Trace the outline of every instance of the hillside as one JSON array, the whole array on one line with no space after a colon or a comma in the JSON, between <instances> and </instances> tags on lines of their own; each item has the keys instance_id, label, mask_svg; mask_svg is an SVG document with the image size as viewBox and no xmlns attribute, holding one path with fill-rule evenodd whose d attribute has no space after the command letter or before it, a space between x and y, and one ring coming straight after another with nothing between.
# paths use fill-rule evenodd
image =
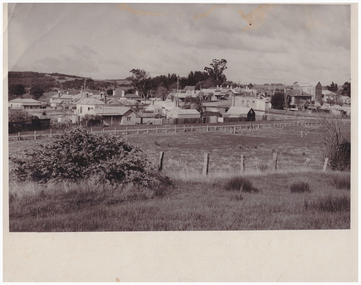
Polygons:
<instances>
[{"instance_id":1,"label":"hillside","mask_svg":"<svg viewBox=\"0 0 361 285\"><path fill-rule=\"evenodd\" d=\"M18 97L26 96L32 87L40 87L44 93L59 90L57 89L68 90L80 90L84 85L84 81L86 78L86 87L92 90L105 90L109 88L115 88L119 86L128 86L130 82L125 79L106 79L104 80L100 79L94 80L92 79L74 75L70 75L58 73L43 73L28 71L24 72L16 71L12 71L8 73L8 82L9 100Z\"/></svg>"}]
</instances>

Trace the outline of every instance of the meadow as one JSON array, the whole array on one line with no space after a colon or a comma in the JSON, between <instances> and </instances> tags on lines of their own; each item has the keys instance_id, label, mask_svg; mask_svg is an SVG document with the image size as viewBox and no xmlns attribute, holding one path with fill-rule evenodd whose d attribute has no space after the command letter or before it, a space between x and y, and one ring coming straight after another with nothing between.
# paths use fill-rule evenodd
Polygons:
<instances>
[{"instance_id":1,"label":"meadow","mask_svg":"<svg viewBox=\"0 0 361 285\"><path fill-rule=\"evenodd\" d=\"M162 173L170 178L173 183L153 197L148 197L146 192L134 195L129 187L125 189L112 189L105 186L96 188L90 180L75 184L51 185L40 186L34 183L23 184L10 182L9 203L10 231L171 231L194 230L269 230L292 229L350 229L350 172L323 172L322 139L319 130L315 128L286 127L278 129L267 129L239 134L216 132L201 133L133 134L126 136L127 140L140 146L157 165L160 151L165 151ZM15 153L40 143L41 141L9 142L9 153ZM203 159L205 151L210 153L209 176L202 176ZM278 151L279 157L277 172L271 169L273 151ZM245 156L245 172L240 173L240 155ZM240 176L251 185L249 191L239 183ZM311 158L308 167L304 166L305 158ZM303 137L299 134L302 129Z\"/></svg>"}]
</instances>

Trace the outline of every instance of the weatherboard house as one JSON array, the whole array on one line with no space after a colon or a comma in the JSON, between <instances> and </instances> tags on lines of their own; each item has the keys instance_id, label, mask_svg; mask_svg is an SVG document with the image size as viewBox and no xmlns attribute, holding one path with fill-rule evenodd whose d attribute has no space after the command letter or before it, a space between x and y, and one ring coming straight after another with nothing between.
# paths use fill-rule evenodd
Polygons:
<instances>
[{"instance_id":1,"label":"weatherboard house","mask_svg":"<svg viewBox=\"0 0 361 285\"><path fill-rule=\"evenodd\" d=\"M76 105L76 114L80 116L80 117L84 116L90 112L92 110L96 108L96 106L102 105L106 105L105 104L104 102L100 100L95 98L87 97L88 98L83 98L78 101Z\"/></svg>"},{"instance_id":2,"label":"weatherboard house","mask_svg":"<svg viewBox=\"0 0 361 285\"><path fill-rule=\"evenodd\" d=\"M40 109L42 105L42 102L32 99L28 98L24 99L17 98L8 102L8 107L9 105L10 109Z\"/></svg>"},{"instance_id":3,"label":"weatherboard house","mask_svg":"<svg viewBox=\"0 0 361 285\"><path fill-rule=\"evenodd\" d=\"M103 118L103 122L107 125L131 125L140 124L140 119L135 112L135 111L130 108L117 106L113 107L113 106L100 105L95 108L90 110L88 113L90 115L95 115L100 116Z\"/></svg>"}]
</instances>

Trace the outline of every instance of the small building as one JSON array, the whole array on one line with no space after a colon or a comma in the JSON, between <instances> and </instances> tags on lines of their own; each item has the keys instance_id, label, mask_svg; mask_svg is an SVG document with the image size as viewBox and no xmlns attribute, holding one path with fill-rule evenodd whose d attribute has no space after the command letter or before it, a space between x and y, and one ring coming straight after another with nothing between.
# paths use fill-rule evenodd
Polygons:
<instances>
[{"instance_id":1,"label":"small building","mask_svg":"<svg viewBox=\"0 0 361 285\"><path fill-rule=\"evenodd\" d=\"M12 109L40 109L42 105L42 102L32 99L28 98L24 99L17 98L8 102L8 106Z\"/></svg>"},{"instance_id":2,"label":"small building","mask_svg":"<svg viewBox=\"0 0 361 285\"><path fill-rule=\"evenodd\" d=\"M173 109L167 113L167 119L196 119L201 117L201 115L197 110L193 109L187 109L175 108Z\"/></svg>"},{"instance_id":3,"label":"small building","mask_svg":"<svg viewBox=\"0 0 361 285\"><path fill-rule=\"evenodd\" d=\"M97 115L102 117L105 124L112 125L131 125L140 124L141 120L140 119L137 115L131 108L123 107L115 107L101 106L91 110L88 114L91 115Z\"/></svg>"}]
</instances>

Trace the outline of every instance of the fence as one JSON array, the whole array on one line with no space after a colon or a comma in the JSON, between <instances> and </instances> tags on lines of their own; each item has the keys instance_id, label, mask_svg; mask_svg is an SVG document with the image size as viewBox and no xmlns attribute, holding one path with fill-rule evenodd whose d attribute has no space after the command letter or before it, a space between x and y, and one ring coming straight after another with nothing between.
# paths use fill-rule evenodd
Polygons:
<instances>
[{"instance_id":1,"label":"fence","mask_svg":"<svg viewBox=\"0 0 361 285\"><path fill-rule=\"evenodd\" d=\"M203 171L202 169L203 176L207 176L209 174L210 156L210 155L207 151L205 154L204 152ZM271 170L273 171L277 171L278 167L278 153L279 152L275 151L272 156L272 163ZM240 158L240 163L239 174L241 175L245 172L246 166L245 159L245 155L241 155ZM158 171L162 171L164 168L163 162L164 158L164 151L160 151L160 155L158 167ZM322 169L323 172L325 172L327 168L329 159L325 158ZM308 167L311 159L307 158L302 166L304 167ZM260 171L264 171L267 169L260 169Z\"/></svg>"},{"instance_id":2,"label":"fence","mask_svg":"<svg viewBox=\"0 0 361 285\"><path fill-rule=\"evenodd\" d=\"M318 126L323 123L316 121L290 121L292 122L257 123L234 125L226 125L222 124L212 125L185 125L181 126L177 125L164 125L160 127L156 126L128 127L124 127L120 129L116 127L113 129L104 129L97 131L90 129L90 133L123 135L138 134L163 133L193 132L215 132L220 131L226 133L233 133L233 134L245 132L255 132L263 129L280 128L294 126ZM20 133L16 135L9 135L9 140L35 140L62 134L62 132L53 132L51 129L49 133L38 133L35 130L33 134L24 135Z\"/></svg>"}]
</instances>

